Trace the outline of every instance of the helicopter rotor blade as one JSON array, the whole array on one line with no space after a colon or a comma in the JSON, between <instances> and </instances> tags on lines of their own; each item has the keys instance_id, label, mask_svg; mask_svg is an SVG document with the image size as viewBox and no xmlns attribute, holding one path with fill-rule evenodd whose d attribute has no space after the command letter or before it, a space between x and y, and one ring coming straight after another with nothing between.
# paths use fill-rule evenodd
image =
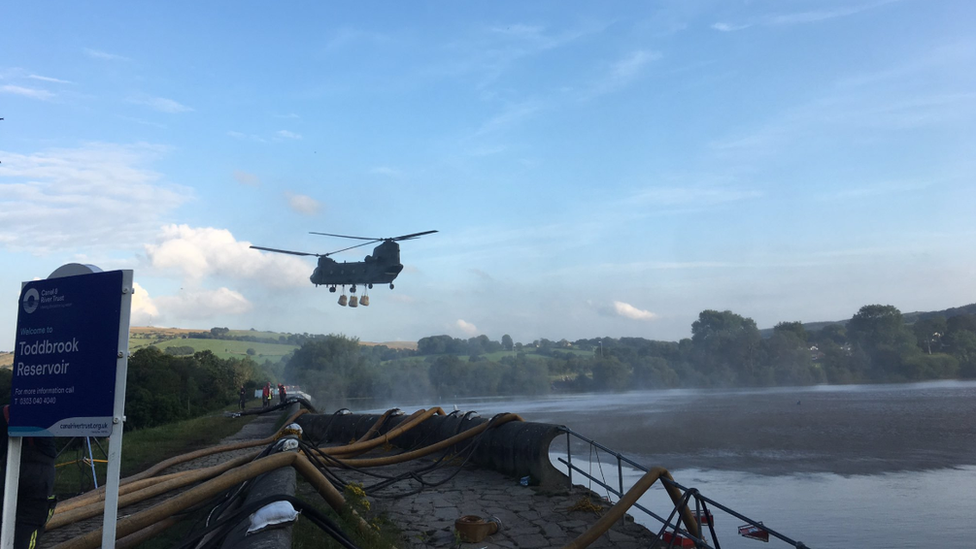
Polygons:
<instances>
[{"instance_id":1,"label":"helicopter rotor blade","mask_svg":"<svg viewBox=\"0 0 976 549\"><path fill-rule=\"evenodd\" d=\"M317 232L310 232L309 234L329 236L336 237L352 239L373 241L377 241L384 240L383 238L374 238L354 236L342 235L329 233Z\"/></svg>"},{"instance_id":2,"label":"helicopter rotor blade","mask_svg":"<svg viewBox=\"0 0 976 549\"><path fill-rule=\"evenodd\" d=\"M280 253L301 256L320 256L321 254L294 251L257 246L251 246L249 248L271 252Z\"/></svg>"},{"instance_id":3,"label":"helicopter rotor blade","mask_svg":"<svg viewBox=\"0 0 976 549\"><path fill-rule=\"evenodd\" d=\"M372 242L387 240L394 241L399 241L415 239L421 236L438 232L437 230L431 230L422 232L405 235L394 237L375 238L335 234L331 233L315 232L310 232L309 234L328 236L343 238L362 240L366 240Z\"/></svg>"},{"instance_id":4,"label":"helicopter rotor blade","mask_svg":"<svg viewBox=\"0 0 976 549\"><path fill-rule=\"evenodd\" d=\"M345 248L324 254L321 255L328 256L345 251L365 246L379 241L381 240L372 240L367 242L366 242Z\"/></svg>"},{"instance_id":5,"label":"helicopter rotor blade","mask_svg":"<svg viewBox=\"0 0 976 549\"><path fill-rule=\"evenodd\" d=\"M421 236L438 232L436 229L427 231L394 237L388 240L400 241L414 239Z\"/></svg>"}]
</instances>

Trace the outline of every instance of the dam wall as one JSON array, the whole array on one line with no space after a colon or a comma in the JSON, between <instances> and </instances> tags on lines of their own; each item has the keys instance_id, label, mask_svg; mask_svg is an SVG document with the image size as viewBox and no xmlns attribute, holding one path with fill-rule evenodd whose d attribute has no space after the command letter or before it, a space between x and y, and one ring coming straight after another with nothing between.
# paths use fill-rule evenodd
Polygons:
<instances>
[{"instance_id":1,"label":"dam wall","mask_svg":"<svg viewBox=\"0 0 976 549\"><path fill-rule=\"evenodd\" d=\"M476 445L469 460L478 465L519 479L529 477L529 484L549 489L564 488L568 483L567 477L551 465L549 457L549 446L553 439L562 433L560 426L542 423L512 421L487 430L471 439L459 443L451 449L457 454L466 449L469 442ZM325 415L305 414L296 419L304 432L303 436L320 444L344 444L361 438L382 416L377 414L350 414ZM431 445L489 422L486 418L450 414L433 416L393 439L389 442L405 451ZM380 429L380 434L390 431L405 421L408 415L387 417Z\"/></svg>"}]
</instances>

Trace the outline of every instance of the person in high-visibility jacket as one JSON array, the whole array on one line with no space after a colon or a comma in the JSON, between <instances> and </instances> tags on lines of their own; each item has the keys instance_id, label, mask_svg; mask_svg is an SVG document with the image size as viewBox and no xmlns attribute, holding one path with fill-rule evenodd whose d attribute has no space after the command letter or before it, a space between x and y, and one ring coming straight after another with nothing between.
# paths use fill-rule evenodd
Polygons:
<instances>
[{"instance_id":1,"label":"person in high-visibility jacket","mask_svg":"<svg viewBox=\"0 0 976 549\"><path fill-rule=\"evenodd\" d=\"M262 391L262 407L268 407L270 403L271 397L271 393L270 382L267 382Z\"/></svg>"}]
</instances>

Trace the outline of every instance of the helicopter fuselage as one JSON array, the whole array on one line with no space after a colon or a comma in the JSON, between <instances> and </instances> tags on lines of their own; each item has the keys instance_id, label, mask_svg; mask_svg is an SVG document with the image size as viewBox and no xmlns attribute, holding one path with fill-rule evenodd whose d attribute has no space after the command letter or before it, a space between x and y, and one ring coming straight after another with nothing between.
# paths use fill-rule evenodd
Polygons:
<instances>
[{"instance_id":1,"label":"helicopter fuselage","mask_svg":"<svg viewBox=\"0 0 976 549\"><path fill-rule=\"evenodd\" d=\"M374 248L373 254L365 257L364 261L352 262L338 262L327 256L320 256L316 267L310 277L310 281L316 285L340 286L349 285L362 285L391 283L403 269L399 255L399 245L392 241L384 241Z\"/></svg>"}]
</instances>

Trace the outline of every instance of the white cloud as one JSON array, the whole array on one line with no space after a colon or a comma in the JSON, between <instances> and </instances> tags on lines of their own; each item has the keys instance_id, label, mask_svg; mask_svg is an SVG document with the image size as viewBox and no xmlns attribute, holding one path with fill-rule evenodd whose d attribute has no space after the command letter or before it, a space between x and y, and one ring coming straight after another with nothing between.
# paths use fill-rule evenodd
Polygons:
<instances>
[{"instance_id":1,"label":"white cloud","mask_svg":"<svg viewBox=\"0 0 976 549\"><path fill-rule=\"evenodd\" d=\"M0 151L3 162L0 166L0 246L41 255L60 250L138 248L157 232L163 218L194 195L192 189L162 182L160 175L145 166L162 154L166 148L146 144L126 145L94 143L71 149L53 149L27 155Z\"/></svg>"},{"instance_id":2,"label":"white cloud","mask_svg":"<svg viewBox=\"0 0 976 549\"><path fill-rule=\"evenodd\" d=\"M745 29L756 25L767 26L780 26L812 23L816 23L837 18L846 17L901 0L879 0L874 2L853 6L834 9L788 13L762 16L751 20L749 22L736 24L723 22L718 22L712 25L711 28L722 32L730 32Z\"/></svg>"},{"instance_id":3,"label":"white cloud","mask_svg":"<svg viewBox=\"0 0 976 549\"><path fill-rule=\"evenodd\" d=\"M381 175L391 177L397 177L402 175L400 171L389 167L383 166L380 166L369 169L368 173L375 175Z\"/></svg>"},{"instance_id":4,"label":"white cloud","mask_svg":"<svg viewBox=\"0 0 976 549\"><path fill-rule=\"evenodd\" d=\"M159 319L160 316L159 311L149 293L138 283L134 281L132 298L130 324L138 326L147 325L151 325L154 319Z\"/></svg>"},{"instance_id":5,"label":"white cloud","mask_svg":"<svg viewBox=\"0 0 976 549\"><path fill-rule=\"evenodd\" d=\"M604 77L579 93L579 100L589 100L602 95L616 91L626 86L639 77L644 70L646 66L662 57L659 52L647 50L635 50L611 64Z\"/></svg>"},{"instance_id":6,"label":"white cloud","mask_svg":"<svg viewBox=\"0 0 976 549\"><path fill-rule=\"evenodd\" d=\"M492 117L486 122L475 132L474 136L482 136L493 133L497 131L513 127L542 110L543 106L539 103L534 101L529 101L506 106L500 113Z\"/></svg>"},{"instance_id":7,"label":"white cloud","mask_svg":"<svg viewBox=\"0 0 976 549\"><path fill-rule=\"evenodd\" d=\"M246 134L241 132L235 131L228 131L227 135L233 138L243 141L251 141L264 143L268 141L267 140L259 136L252 134Z\"/></svg>"},{"instance_id":8,"label":"white cloud","mask_svg":"<svg viewBox=\"0 0 976 549\"><path fill-rule=\"evenodd\" d=\"M611 68L611 81L617 85L624 85L639 75L644 66L651 62L661 58L661 53L644 50L638 50L632 52L622 59L613 64Z\"/></svg>"},{"instance_id":9,"label":"white cloud","mask_svg":"<svg viewBox=\"0 0 976 549\"><path fill-rule=\"evenodd\" d=\"M0 86L0 92L43 100L49 100L55 97L55 94L46 90L12 85Z\"/></svg>"},{"instance_id":10,"label":"white cloud","mask_svg":"<svg viewBox=\"0 0 976 549\"><path fill-rule=\"evenodd\" d=\"M43 76L34 74L30 74L27 78L48 82L54 83L67 84L72 84L73 82L56 78Z\"/></svg>"},{"instance_id":11,"label":"white cloud","mask_svg":"<svg viewBox=\"0 0 976 549\"><path fill-rule=\"evenodd\" d=\"M286 130L280 130L275 133L277 137L285 139L300 140L302 139L302 135Z\"/></svg>"},{"instance_id":12,"label":"white cloud","mask_svg":"<svg viewBox=\"0 0 976 549\"><path fill-rule=\"evenodd\" d=\"M253 306L241 293L222 287L216 290L208 290L180 291L176 296L163 296L157 299L159 309L166 318L176 319L197 320L217 317L223 315L234 315L243 314L252 310Z\"/></svg>"},{"instance_id":13,"label":"white cloud","mask_svg":"<svg viewBox=\"0 0 976 549\"><path fill-rule=\"evenodd\" d=\"M98 59L113 61L120 61L127 60L129 59L123 56L102 51L89 48L85 48L83 51L87 56Z\"/></svg>"},{"instance_id":14,"label":"white cloud","mask_svg":"<svg viewBox=\"0 0 976 549\"><path fill-rule=\"evenodd\" d=\"M476 336L478 331L477 327L473 324L466 321L462 319L458 319L455 324L458 329L460 329L463 334L470 336Z\"/></svg>"},{"instance_id":15,"label":"white cloud","mask_svg":"<svg viewBox=\"0 0 976 549\"><path fill-rule=\"evenodd\" d=\"M234 179L240 183L244 185L256 187L260 185L261 182L257 175L247 172L240 170L234 170L233 175Z\"/></svg>"},{"instance_id":16,"label":"white cloud","mask_svg":"<svg viewBox=\"0 0 976 549\"><path fill-rule=\"evenodd\" d=\"M298 213L311 216L317 214L321 207L320 203L316 200L306 195L296 194L287 191L285 194L290 208Z\"/></svg>"},{"instance_id":17,"label":"white cloud","mask_svg":"<svg viewBox=\"0 0 976 549\"><path fill-rule=\"evenodd\" d=\"M617 315L634 320L647 321L655 320L658 316L654 313L646 310L639 309L627 303L618 301L614 301L613 304L614 310Z\"/></svg>"},{"instance_id":18,"label":"white cloud","mask_svg":"<svg viewBox=\"0 0 976 549\"><path fill-rule=\"evenodd\" d=\"M626 203L633 205L662 207L685 206L707 206L761 197L763 193L753 190L732 188L721 186L683 187L673 186L675 187L651 187L640 191L629 198Z\"/></svg>"},{"instance_id":19,"label":"white cloud","mask_svg":"<svg viewBox=\"0 0 976 549\"><path fill-rule=\"evenodd\" d=\"M129 99L130 103L147 106L160 112L174 114L193 111L193 109L174 100L160 97L138 97Z\"/></svg>"},{"instance_id":20,"label":"white cloud","mask_svg":"<svg viewBox=\"0 0 976 549\"><path fill-rule=\"evenodd\" d=\"M263 252L250 248L250 242L237 241L229 230L209 227L196 228L185 225L168 225L163 228L157 243L144 246L152 267L164 270L176 270L193 283L211 276L221 276L239 280L253 280L272 288L298 287L309 284L310 264L296 256Z\"/></svg>"},{"instance_id":21,"label":"white cloud","mask_svg":"<svg viewBox=\"0 0 976 549\"><path fill-rule=\"evenodd\" d=\"M723 32L732 32L745 29L750 27L750 24L731 24L719 22L712 25L711 24L711 28Z\"/></svg>"}]
</instances>

